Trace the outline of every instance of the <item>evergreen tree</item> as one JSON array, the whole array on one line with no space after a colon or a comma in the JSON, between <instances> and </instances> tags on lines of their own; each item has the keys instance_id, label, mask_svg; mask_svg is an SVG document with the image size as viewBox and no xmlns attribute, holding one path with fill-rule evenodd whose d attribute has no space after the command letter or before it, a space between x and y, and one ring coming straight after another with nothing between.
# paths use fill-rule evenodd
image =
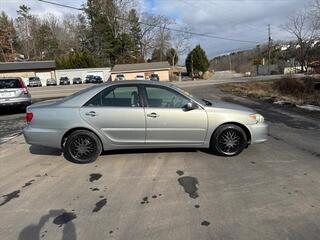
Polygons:
<instances>
[{"instance_id":1,"label":"evergreen tree","mask_svg":"<svg viewBox=\"0 0 320 240\"><path fill-rule=\"evenodd\" d=\"M16 48L18 47L17 40L16 32L14 27L13 20L9 18L7 14L5 12L1 12L0 15L0 61L9 61L14 60L14 53L16 53Z\"/></svg>"},{"instance_id":2,"label":"evergreen tree","mask_svg":"<svg viewBox=\"0 0 320 240\"><path fill-rule=\"evenodd\" d=\"M35 44L35 46L41 59L52 59L56 54L58 50L58 42L55 36L48 25L46 24L42 24L36 33Z\"/></svg>"},{"instance_id":3,"label":"evergreen tree","mask_svg":"<svg viewBox=\"0 0 320 240\"><path fill-rule=\"evenodd\" d=\"M141 30L139 20L139 18L135 9L132 9L129 11L128 18L130 22L130 33L131 43L130 45L131 49L130 49L134 58L138 59L137 60L141 58L141 39L142 41Z\"/></svg>"},{"instance_id":4,"label":"evergreen tree","mask_svg":"<svg viewBox=\"0 0 320 240\"><path fill-rule=\"evenodd\" d=\"M118 57L118 49L119 39L117 39L118 35L117 22L116 15L117 9L115 4L113 0L87 0L85 10L89 23L89 32L88 36L89 48L94 54L99 61L101 65L109 66L115 64Z\"/></svg>"},{"instance_id":5,"label":"evergreen tree","mask_svg":"<svg viewBox=\"0 0 320 240\"><path fill-rule=\"evenodd\" d=\"M149 61L153 62L157 62L161 61L161 56L165 56L166 55L162 52L161 51L160 49L156 48L155 48L152 53L151 60Z\"/></svg>"},{"instance_id":6,"label":"evergreen tree","mask_svg":"<svg viewBox=\"0 0 320 240\"><path fill-rule=\"evenodd\" d=\"M83 52L73 52L62 56L55 59L56 63L58 69L65 69L80 68L84 68L97 67L97 63L94 57L90 52L86 51L81 51Z\"/></svg>"},{"instance_id":7,"label":"evergreen tree","mask_svg":"<svg viewBox=\"0 0 320 240\"><path fill-rule=\"evenodd\" d=\"M209 62L205 52L201 47L200 45L197 45L188 55L186 59L186 66L187 70L190 75L194 73L195 72L199 72L201 71L203 73L207 71L209 67Z\"/></svg>"},{"instance_id":8,"label":"evergreen tree","mask_svg":"<svg viewBox=\"0 0 320 240\"><path fill-rule=\"evenodd\" d=\"M169 63L171 66L175 66L178 62L178 60L179 60L177 51L173 48L171 48L167 50L166 54L166 58Z\"/></svg>"}]
</instances>

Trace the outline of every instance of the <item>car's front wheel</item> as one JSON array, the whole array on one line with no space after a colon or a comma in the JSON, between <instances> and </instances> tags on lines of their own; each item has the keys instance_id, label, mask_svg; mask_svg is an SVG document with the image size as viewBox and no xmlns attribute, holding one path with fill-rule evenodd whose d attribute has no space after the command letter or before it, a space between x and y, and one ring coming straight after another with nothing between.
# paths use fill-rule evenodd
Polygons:
<instances>
[{"instance_id":1,"label":"car's front wheel","mask_svg":"<svg viewBox=\"0 0 320 240\"><path fill-rule=\"evenodd\" d=\"M70 135L67 139L64 148L64 155L66 159L76 163L89 163L95 161L100 155L102 151L102 145L98 137L93 133L89 131L85 130L78 130L74 132L70 134Z\"/></svg>"},{"instance_id":2,"label":"car's front wheel","mask_svg":"<svg viewBox=\"0 0 320 240\"><path fill-rule=\"evenodd\" d=\"M240 154L248 144L248 140L246 134L242 128L236 125L232 124L227 124L218 128L214 134L213 139L211 143L211 149L215 151L217 153L223 156L234 156Z\"/></svg>"}]
</instances>

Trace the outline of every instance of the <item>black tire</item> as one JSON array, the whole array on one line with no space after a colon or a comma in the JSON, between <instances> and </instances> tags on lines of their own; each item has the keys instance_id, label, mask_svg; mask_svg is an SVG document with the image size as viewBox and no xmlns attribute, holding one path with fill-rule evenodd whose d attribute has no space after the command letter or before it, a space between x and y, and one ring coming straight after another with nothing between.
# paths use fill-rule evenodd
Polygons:
<instances>
[{"instance_id":1,"label":"black tire","mask_svg":"<svg viewBox=\"0 0 320 240\"><path fill-rule=\"evenodd\" d=\"M240 127L236 125L232 124L225 124L227 125L220 126L216 131L213 136L213 139L212 139L210 148L216 153L223 156L229 156L229 157L238 155L239 154L247 147L248 143L247 135L246 134L244 130Z\"/></svg>"},{"instance_id":2,"label":"black tire","mask_svg":"<svg viewBox=\"0 0 320 240\"><path fill-rule=\"evenodd\" d=\"M66 159L72 162L84 164L94 162L100 155L102 151L102 145L99 138L93 133L89 131L85 130L78 130L70 134L66 141L64 148L64 155Z\"/></svg>"}]
</instances>

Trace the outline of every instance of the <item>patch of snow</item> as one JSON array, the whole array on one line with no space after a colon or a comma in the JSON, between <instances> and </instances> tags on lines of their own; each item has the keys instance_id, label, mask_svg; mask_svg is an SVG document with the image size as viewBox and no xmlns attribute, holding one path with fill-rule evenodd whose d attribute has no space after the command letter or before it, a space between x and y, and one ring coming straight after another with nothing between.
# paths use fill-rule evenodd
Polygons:
<instances>
[{"instance_id":1,"label":"patch of snow","mask_svg":"<svg viewBox=\"0 0 320 240\"><path fill-rule=\"evenodd\" d=\"M291 106L295 105L287 101L281 100L280 100L278 101L273 102L273 104L282 105Z\"/></svg>"},{"instance_id":2,"label":"patch of snow","mask_svg":"<svg viewBox=\"0 0 320 240\"><path fill-rule=\"evenodd\" d=\"M298 108L304 109L312 111L320 111L320 107L319 106L311 105L297 105Z\"/></svg>"}]
</instances>

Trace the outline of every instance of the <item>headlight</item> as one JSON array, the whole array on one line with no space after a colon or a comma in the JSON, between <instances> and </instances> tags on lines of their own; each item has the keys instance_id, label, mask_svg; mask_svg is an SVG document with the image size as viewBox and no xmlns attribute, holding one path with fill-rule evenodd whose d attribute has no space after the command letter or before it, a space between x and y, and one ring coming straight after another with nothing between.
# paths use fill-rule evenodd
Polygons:
<instances>
[{"instance_id":1,"label":"headlight","mask_svg":"<svg viewBox=\"0 0 320 240\"><path fill-rule=\"evenodd\" d=\"M264 122L264 117L262 115L258 114L253 114L249 116L250 118L258 123L260 122L260 123Z\"/></svg>"}]
</instances>

